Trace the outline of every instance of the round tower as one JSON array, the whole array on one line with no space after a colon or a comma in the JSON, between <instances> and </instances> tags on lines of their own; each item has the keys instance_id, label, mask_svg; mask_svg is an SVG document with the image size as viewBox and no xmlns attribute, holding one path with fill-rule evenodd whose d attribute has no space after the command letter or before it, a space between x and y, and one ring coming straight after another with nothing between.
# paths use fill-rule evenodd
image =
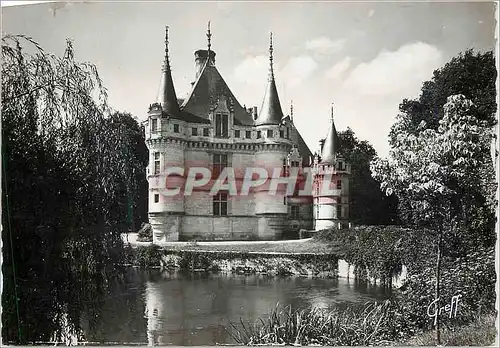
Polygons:
<instances>
[{"instance_id":1,"label":"round tower","mask_svg":"<svg viewBox=\"0 0 500 348\"><path fill-rule=\"evenodd\" d=\"M331 228L338 229L347 227L349 223L349 188L350 166L339 154L339 148L340 144L333 118L333 104L331 110L331 121L328 133L324 141L320 141L321 151L321 157L315 160L313 168L314 173L313 192L315 231L318 231Z\"/></svg>"},{"instance_id":2,"label":"round tower","mask_svg":"<svg viewBox=\"0 0 500 348\"><path fill-rule=\"evenodd\" d=\"M258 187L254 190L255 204L255 213L258 217L258 234L260 239L280 239L286 226L287 215L286 194L286 185L279 185L275 188L271 187L272 182L282 177L283 162L291 149L291 141L284 136L290 132L285 132L282 123L283 114L277 91L273 68L273 51L272 32L270 36L269 57L270 63L268 83L261 109L255 121L255 127L257 134L257 149L255 155L255 166L259 168L265 168L268 174L268 179L266 183Z\"/></svg>"},{"instance_id":3,"label":"round tower","mask_svg":"<svg viewBox=\"0 0 500 348\"><path fill-rule=\"evenodd\" d=\"M186 130L186 123L180 118L180 111L172 79L168 51L168 27L166 27L165 48L165 58L162 72L160 88L157 102L149 106L148 119L145 125L145 133L146 143L149 150L148 182L149 186L149 221L153 229L153 242L170 241L177 241L182 230L181 218L184 213L184 201L183 190L185 177L184 154L184 141ZM170 194L171 190L179 188L178 194Z\"/></svg>"}]
</instances>

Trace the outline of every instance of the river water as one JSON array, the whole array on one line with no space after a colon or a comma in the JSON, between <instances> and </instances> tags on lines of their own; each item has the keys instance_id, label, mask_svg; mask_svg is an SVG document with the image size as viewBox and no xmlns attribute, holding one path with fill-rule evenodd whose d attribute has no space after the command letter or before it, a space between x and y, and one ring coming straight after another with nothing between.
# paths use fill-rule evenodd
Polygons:
<instances>
[{"instance_id":1,"label":"river water","mask_svg":"<svg viewBox=\"0 0 500 348\"><path fill-rule=\"evenodd\" d=\"M388 298L389 294L380 288L342 279L318 279L294 277L280 278L256 275L246 276L242 275L174 274L147 271L131 270L127 282L118 286L99 304L100 310L98 315L91 318L86 317L83 321L86 341L104 344L108 343L163 345L207 345L235 343L225 328L230 328L230 323L239 323L241 318L246 322L253 322L259 318L266 318L269 313L279 303L281 307L291 305L293 309L312 306L321 308L344 307L348 305L362 305L368 300Z\"/></svg>"}]
</instances>

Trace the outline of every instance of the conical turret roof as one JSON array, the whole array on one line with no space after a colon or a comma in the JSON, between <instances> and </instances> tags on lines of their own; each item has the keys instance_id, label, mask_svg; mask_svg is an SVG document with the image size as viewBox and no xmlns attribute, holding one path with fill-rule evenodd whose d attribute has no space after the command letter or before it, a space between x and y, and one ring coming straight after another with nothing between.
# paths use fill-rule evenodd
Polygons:
<instances>
[{"instance_id":1,"label":"conical turret roof","mask_svg":"<svg viewBox=\"0 0 500 348\"><path fill-rule=\"evenodd\" d=\"M180 110L171 74L170 61L169 63L168 40L168 26L166 26L165 41L165 57L162 72L160 86L158 94L157 102L161 105L163 111L166 115L175 117L179 115Z\"/></svg>"},{"instance_id":2,"label":"conical turret roof","mask_svg":"<svg viewBox=\"0 0 500 348\"><path fill-rule=\"evenodd\" d=\"M283 114L278 95L275 80L273 68L273 51L272 34L271 32L270 41L270 45L269 49L270 57L270 69L269 73L268 84L265 94L261 109L257 119L254 123L257 125L276 124L280 124L283 117Z\"/></svg>"},{"instance_id":3,"label":"conical turret roof","mask_svg":"<svg viewBox=\"0 0 500 348\"><path fill-rule=\"evenodd\" d=\"M332 164L335 162L336 156L340 146L340 142L335 126L333 116L333 104L331 110L331 121L329 130L325 139L321 156L321 163L328 164Z\"/></svg>"}]
</instances>

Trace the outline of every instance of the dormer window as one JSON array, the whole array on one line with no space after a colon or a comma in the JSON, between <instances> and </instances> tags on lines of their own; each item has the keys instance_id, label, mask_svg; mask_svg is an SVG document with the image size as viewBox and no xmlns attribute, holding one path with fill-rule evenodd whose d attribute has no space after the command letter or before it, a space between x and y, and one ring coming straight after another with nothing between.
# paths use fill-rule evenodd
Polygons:
<instances>
[{"instance_id":1,"label":"dormer window","mask_svg":"<svg viewBox=\"0 0 500 348\"><path fill-rule=\"evenodd\" d=\"M229 118L227 114L216 114L215 117L215 133L216 137L224 137L224 138L228 137L228 120Z\"/></svg>"},{"instance_id":2,"label":"dormer window","mask_svg":"<svg viewBox=\"0 0 500 348\"><path fill-rule=\"evenodd\" d=\"M280 138L284 138L284 130L282 129L280 129Z\"/></svg>"},{"instance_id":3,"label":"dormer window","mask_svg":"<svg viewBox=\"0 0 500 348\"><path fill-rule=\"evenodd\" d=\"M289 139L290 134L289 133L289 129L287 126L286 131L286 138Z\"/></svg>"},{"instance_id":4,"label":"dormer window","mask_svg":"<svg viewBox=\"0 0 500 348\"><path fill-rule=\"evenodd\" d=\"M174 129L174 133L179 133L179 125L178 124L174 124L173 127Z\"/></svg>"},{"instance_id":5,"label":"dormer window","mask_svg":"<svg viewBox=\"0 0 500 348\"><path fill-rule=\"evenodd\" d=\"M267 129L267 138L272 138L273 136L273 130L269 129L268 131Z\"/></svg>"},{"instance_id":6,"label":"dormer window","mask_svg":"<svg viewBox=\"0 0 500 348\"><path fill-rule=\"evenodd\" d=\"M158 119L155 118L151 120L151 132L155 133L157 132L158 124Z\"/></svg>"},{"instance_id":7,"label":"dormer window","mask_svg":"<svg viewBox=\"0 0 500 348\"><path fill-rule=\"evenodd\" d=\"M344 170L343 165L344 165L343 162L338 162L338 170Z\"/></svg>"},{"instance_id":8,"label":"dormer window","mask_svg":"<svg viewBox=\"0 0 500 348\"><path fill-rule=\"evenodd\" d=\"M257 131L257 139L260 139L261 137L261 131Z\"/></svg>"}]
</instances>

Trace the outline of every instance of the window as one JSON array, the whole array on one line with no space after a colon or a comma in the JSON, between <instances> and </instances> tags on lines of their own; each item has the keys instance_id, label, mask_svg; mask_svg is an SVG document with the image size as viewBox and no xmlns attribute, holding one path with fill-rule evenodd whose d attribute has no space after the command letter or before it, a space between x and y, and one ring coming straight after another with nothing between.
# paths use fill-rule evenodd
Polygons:
<instances>
[{"instance_id":1,"label":"window","mask_svg":"<svg viewBox=\"0 0 500 348\"><path fill-rule=\"evenodd\" d=\"M156 175L160 173L160 154L159 152L155 152L154 155L154 174Z\"/></svg>"},{"instance_id":2,"label":"window","mask_svg":"<svg viewBox=\"0 0 500 348\"><path fill-rule=\"evenodd\" d=\"M338 170L343 170L343 162L338 162Z\"/></svg>"},{"instance_id":3,"label":"window","mask_svg":"<svg viewBox=\"0 0 500 348\"><path fill-rule=\"evenodd\" d=\"M291 218L294 219L299 219L299 207L298 205L294 205L292 206L291 207Z\"/></svg>"},{"instance_id":4,"label":"window","mask_svg":"<svg viewBox=\"0 0 500 348\"><path fill-rule=\"evenodd\" d=\"M286 157L284 160L283 158L283 176L286 177L288 176L287 163Z\"/></svg>"},{"instance_id":5,"label":"window","mask_svg":"<svg viewBox=\"0 0 500 348\"><path fill-rule=\"evenodd\" d=\"M172 125L174 126L174 131L175 133L179 133L179 125L177 124Z\"/></svg>"},{"instance_id":6,"label":"window","mask_svg":"<svg viewBox=\"0 0 500 348\"><path fill-rule=\"evenodd\" d=\"M339 205L338 204L336 208L337 212L337 219L341 219L342 217L342 207Z\"/></svg>"},{"instance_id":7,"label":"window","mask_svg":"<svg viewBox=\"0 0 500 348\"><path fill-rule=\"evenodd\" d=\"M204 128L203 131L203 136L208 137L209 135L209 128Z\"/></svg>"},{"instance_id":8,"label":"window","mask_svg":"<svg viewBox=\"0 0 500 348\"><path fill-rule=\"evenodd\" d=\"M218 178L218 177L224 168L228 166L228 155L226 154L214 154L213 157L213 178Z\"/></svg>"},{"instance_id":9,"label":"window","mask_svg":"<svg viewBox=\"0 0 500 348\"><path fill-rule=\"evenodd\" d=\"M154 194L154 203L158 203L159 201L159 194Z\"/></svg>"},{"instance_id":10,"label":"window","mask_svg":"<svg viewBox=\"0 0 500 348\"><path fill-rule=\"evenodd\" d=\"M216 114L215 121L216 136L219 137L228 137L228 115L226 114Z\"/></svg>"},{"instance_id":11,"label":"window","mask_svg":"<svg viewBox=\"0 0 500 348\"><path fill-rule=\"evenodd\" d=\"M257 138L260 139L261 137L261 131L257 131Z\"/></svg>"},{"instance_id":12,"label":"window","mask_svg":"<svg viewBox=\"0 0 500 348\"><path fill-rule=\"evenodd\" d=\"M154 134L155 133L157 132L158 124L158 119L152 119L151 122L151 130Z\"/></svg>"},{"instance_id":13,"label":"window","mask_svg":"<svg viewBox=\"0 0 500 348\"><path fill-rule=\"evenodd\" d=\"M336 188L337 186L337 189L341 189L342 187L342 182L343 181L339 180L337 182Z\"/></svg>"},{"instance_id":14,"label":"window","mask_svg":"<svg viewBox=\"0 0 500 348\"><path fill-rule=\"evenodd\" d=\"M198 134L198 128L192 128L192 136L197 136Z\"/></svg>"},{"instance_id":15,"label":"window","mask_svg":"<svg viewBox=\"0 0 500 348\"><path fill-rule=\"evenodd\" d=\"M216 216L226 216L227 214L227 204L228 200L227 193L219 193L213 197L213 215Z\"/></svg>"},{"instance_id":16,"label":"window","mask_svg":"<svg viewBox=\"0 0 500 348\"><path fill-rule=\"evenodd\" d=\"M289 139L289 129L287 126L286 131L286 138Z\"/></svg>"},{"instance_id":17,"label":"window","mask_svg":"<svg viewBox=\"0 0 500 348\"><path fill-rule=\"evenodd\" d=\"M279 133L280 131L280 138L284 138L284 130L282 129L280 129Z\"/></svg>"},{"instance_id":18,"label":"window","mask_svg":"<svg viewBox=\"0 0 500 348\"><path fill-rule=\"evenodd\" d=\"M240 138L240 130L235 130L234 133L234 137L236 138Z\"/></svg>"},{"instance_id":19,"label":"window","mask_svg":"<svg viewBox=\"0 0 500 348\"><path fill-rule=\"evenodd\" d=\"M299 161L291 161L291 166L294 167L299 167Z\"/></svg>"},{"instance_id":20,"label":"window","mask_svg":"<svg viewBox=\"0 0 500 348\"><path fill-rule=\"evenodd\" d=\"M267 130L267 138L272 138L273 136L273 130Z\"/></svg>"},{"instance_id":21,"label":"window","mask_svg":"<svg viewBox=\"0 0 500 348\"><path fill-rule=\"evenodd\" d=\"M246 131L245 135L246 139L251 139L251 131Z\"/></svg>"}]
</instances>

